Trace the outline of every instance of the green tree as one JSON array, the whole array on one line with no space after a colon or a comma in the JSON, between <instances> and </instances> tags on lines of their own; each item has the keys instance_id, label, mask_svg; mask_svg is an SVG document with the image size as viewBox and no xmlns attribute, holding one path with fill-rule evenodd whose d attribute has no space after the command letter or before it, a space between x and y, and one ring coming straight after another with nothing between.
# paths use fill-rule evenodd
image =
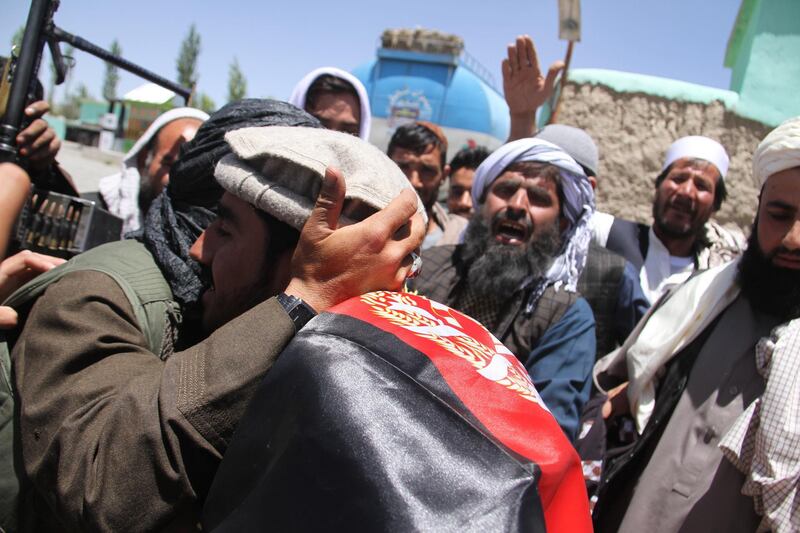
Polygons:
<instances>
[{"instance_id":1,"label":"green tree","mask_svg":"<svg viewBox=\"0 0 800 533\"><path fill-rule=\"evenodd\" d=\"M229 68L228 93L228 102L238 101L242 99L246 96L247 88L247 81L238 64L238 60L235 57Z\"/></svg>"},{"instance_id":2,"label":"green tree","mask_svg":"<svg viewBox=\"0 0 800 533\"><path fill-rule=\"evenodd\" d=\"M108 101L116 100L117 96L117 88L119 81L119 68L108 62L106 64L105 74L102 92L103 97ZM121 56L122 50L118 41L115 38L111 45L110 50L111 53L117 56Z\"/></svg>"},{"instance_id":3,"label":"green tree","mask_svg":"<svg viewBox=\"0 0 800 533\"><path fill-rule=\"evenodd\" d=\"M178 82L182 85L190 88L194 87L197 82L199 77L196 71L197 62L201 49L201 39L194 24L192 24L187 35L182 43L177 61Z\"/></svg>"},{"instance_id":4,"label":"green tree","mask_svg":"<svg viewBox=\"0 0 800 533\"><path fill-rule=\"evenodd\" d=\"M24 34L25 27L24 25L19 27L12 37L11 44L12 47L17 47L19 52L19 48L21 45Z\"/></svg>"},{"instance_id":5,"label":"green tree","mask_svg":"<svg viewBox=\"0 0 800 533\"><path fill-rule=\"evenodd\" d=\"M192 101L192 105L210 114L216 110L216 104L212 98L208 94L200 92L196 96Z\"/></svg>"}]
</instances>

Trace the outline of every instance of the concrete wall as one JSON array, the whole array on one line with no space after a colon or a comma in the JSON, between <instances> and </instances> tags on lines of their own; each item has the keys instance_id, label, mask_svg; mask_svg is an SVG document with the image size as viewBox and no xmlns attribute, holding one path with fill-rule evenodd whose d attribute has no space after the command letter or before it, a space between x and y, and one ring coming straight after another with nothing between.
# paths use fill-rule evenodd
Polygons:
<instances>
[{"instance_id":1,"label":"concrete wall","mask_svg":"<svg viewBox=\"0 0 800 533\"><path fill-rule=\"evenodd\" d=\"M688 135L705 135L721 142L732 159L727 178L728 199L714 218L724 225L734 224L742 229L749 229L757 206L758 189L752 176L751 155L760 141L773 127L740 117L727 109L721 102L698 103L675 100L643 93L618 92L605 85L569 82L565 88L558 122L583 128L594 138L600 149L600 173L597 200L598 209L628 219L649 223L653 217L651 212L655 178L660 172L666 148L677 138Z\"/></svg>"}]
</instances>

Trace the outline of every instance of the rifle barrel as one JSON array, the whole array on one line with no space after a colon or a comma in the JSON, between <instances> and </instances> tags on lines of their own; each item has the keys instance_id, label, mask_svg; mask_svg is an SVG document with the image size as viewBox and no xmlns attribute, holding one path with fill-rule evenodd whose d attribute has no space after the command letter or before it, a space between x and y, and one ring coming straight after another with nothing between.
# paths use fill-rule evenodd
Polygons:
<instances>
[{"instance_id":1,"label":"rifle barrel","mask_svg":"<svg viewBox=\"0 0 800 533\"><path fill-rule=\"evenodd\" d=\"M33 0L30 8L19 55L16 65L5 113L0 129L0 162L15 162L17 155L15 140L16 136L22 123L24 110L31 82L36 76L44 45L42 34L47 19L53 6L52 0Z\"/></svg>"},{"instance_id":2,"label":"rifle barrel","mask_svg":"<svg viewBox=\"0 0 800 533\"><path fill-rule=\"evenodd\" d=\"M116 66L141 77L156 84L169 89L183 97L187 104L191 94L191 90L183 86L149 71L90 42L78 36L69 33L54 25L49 30L50 35L53 36L56 40L70 43L76 48L84 51L108 62Z\"/></svg>"}]
</instances>

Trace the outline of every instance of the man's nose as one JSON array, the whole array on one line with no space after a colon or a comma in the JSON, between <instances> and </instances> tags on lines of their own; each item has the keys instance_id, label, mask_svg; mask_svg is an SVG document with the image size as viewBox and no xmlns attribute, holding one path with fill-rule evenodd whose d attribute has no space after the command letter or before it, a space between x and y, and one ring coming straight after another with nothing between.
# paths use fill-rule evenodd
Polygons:
<instances>
[{"instance_id":1,"label":"man's nose","mask_svg":"<svg viewBox=\"0 0 800 533\"><path fill-rule=\"evenodd\" d=\"M787 249L793 251L800 251L800 220L795 220L791 227L784 237L782 241L782 245Z\"/></svg>"},{"instance_id":2,"label":"man's nose","mask_svg":"<svg viewBox=\"0 0 800 533\"><path fill-rule=\"evenodd\" d=\"M527 192L524 187L519 187L513 194L509 199L508 204L509 208L512 208L516 210L523 210L527 209L528 205L528 199Z\"/></svg>"},{"instance_id":3,"label":"man's nose","mask_svg":"<svg viewBox=\"0 0 800 533\"><path fill-rule=\"evenodd\" d=\"M423 185L420 176L419 172L415 170L411 170L406 174L409 181L414 188L418 190L421 189Z\"/></svg>"},{"instance_id":4,"label":"man's nose","mask_svg":"<svg viewBox=\"0 0 800 533\"><path fill-rule=\"evenodd\" d=\"M463 191L459 200L460 204L462 205L466 208L472 209L473 205L472 202L471 191Z\"/></svg>"},{"instance_id":5,"label":"man's nose","mask_svg":"<svg viewBox=\"0 0 800 533\"><path fill-rule=\"evenodd\" d=\"M679 184L677 191L680 194L690 197L694 197L697 190L692 179L688 179Z\"/></svg>"},{"instance_id":6,"label":"man's nose","mask_svg":"<svg viewBox=\"0 0 800 533\"><path fill-rule=\"evenodd\" d=\"M204 230L195 242L194 242L189 251L189 256L193 259L197 261L202 264L208 264L207 250L205 244L205 239L206 233Z\"/></svg>"}]
</instances>

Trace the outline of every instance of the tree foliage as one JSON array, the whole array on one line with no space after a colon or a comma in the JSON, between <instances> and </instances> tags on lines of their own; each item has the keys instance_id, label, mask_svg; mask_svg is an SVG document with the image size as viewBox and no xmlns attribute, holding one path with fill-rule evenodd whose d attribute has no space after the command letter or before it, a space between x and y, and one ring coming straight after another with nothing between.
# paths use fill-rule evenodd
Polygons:
<instances>
[{"instance_id":1,"label":"tree foliage","mask_svg":"<svg viewBox=\"0 0 800 533\"><path fill-rule=\"evenodd\" d=\"M228 102L238 101L246 97L247 89L247 81L240 67L236 58L235 57L229 68L228 93Z\"/></svg>"},{"instance_id":2,"label":"tree foliage","mask_svg":"<svg viewBox=\"0 0 800 533\"><path fill-rule=\"evenodd\" d=\"M11 42L11 47L17 47L17 52L21 46L22 40L24 35L25 25L19 27L12 37Z\"/></svg>"},{"instance_id":3,"label":"tree foliage","mask_svg":"<svg viewBox=\"0 0 800 533\"><path fill-rule=\"evenodd\" d=\"M197 83L199 76L197 73L197 63L201 48L201 39L194 24L192 24L187 35L182 42L177 62L178 81L181 85L191 88Z\"/></svg>"},{"instance_id":4,"label":"tree foliage","mask_svg":"<svg viewBox=\"0 0 800 533\"><path fill-rule=\"evenodd\" d=\"M107 61L106 66L102 92L103 97L108 101L116 100L117 96L117 88L119 81L119 68L108 62ZM115 55L120 56L122 55L122 50L118 41L115 38L110 47L110 52Z\"/></svg>"},{"instance_id":5,"label":"tree foliage","mask_svg":"<svg viewBox=\"0 0 800 533\"><path fill-rule=\"evenodd\" d=\"M202 92L197 94L193 100L192 105L210 114L216 111L216 104L212 98L207 94Z\"/></svg>"}]
</instances>

